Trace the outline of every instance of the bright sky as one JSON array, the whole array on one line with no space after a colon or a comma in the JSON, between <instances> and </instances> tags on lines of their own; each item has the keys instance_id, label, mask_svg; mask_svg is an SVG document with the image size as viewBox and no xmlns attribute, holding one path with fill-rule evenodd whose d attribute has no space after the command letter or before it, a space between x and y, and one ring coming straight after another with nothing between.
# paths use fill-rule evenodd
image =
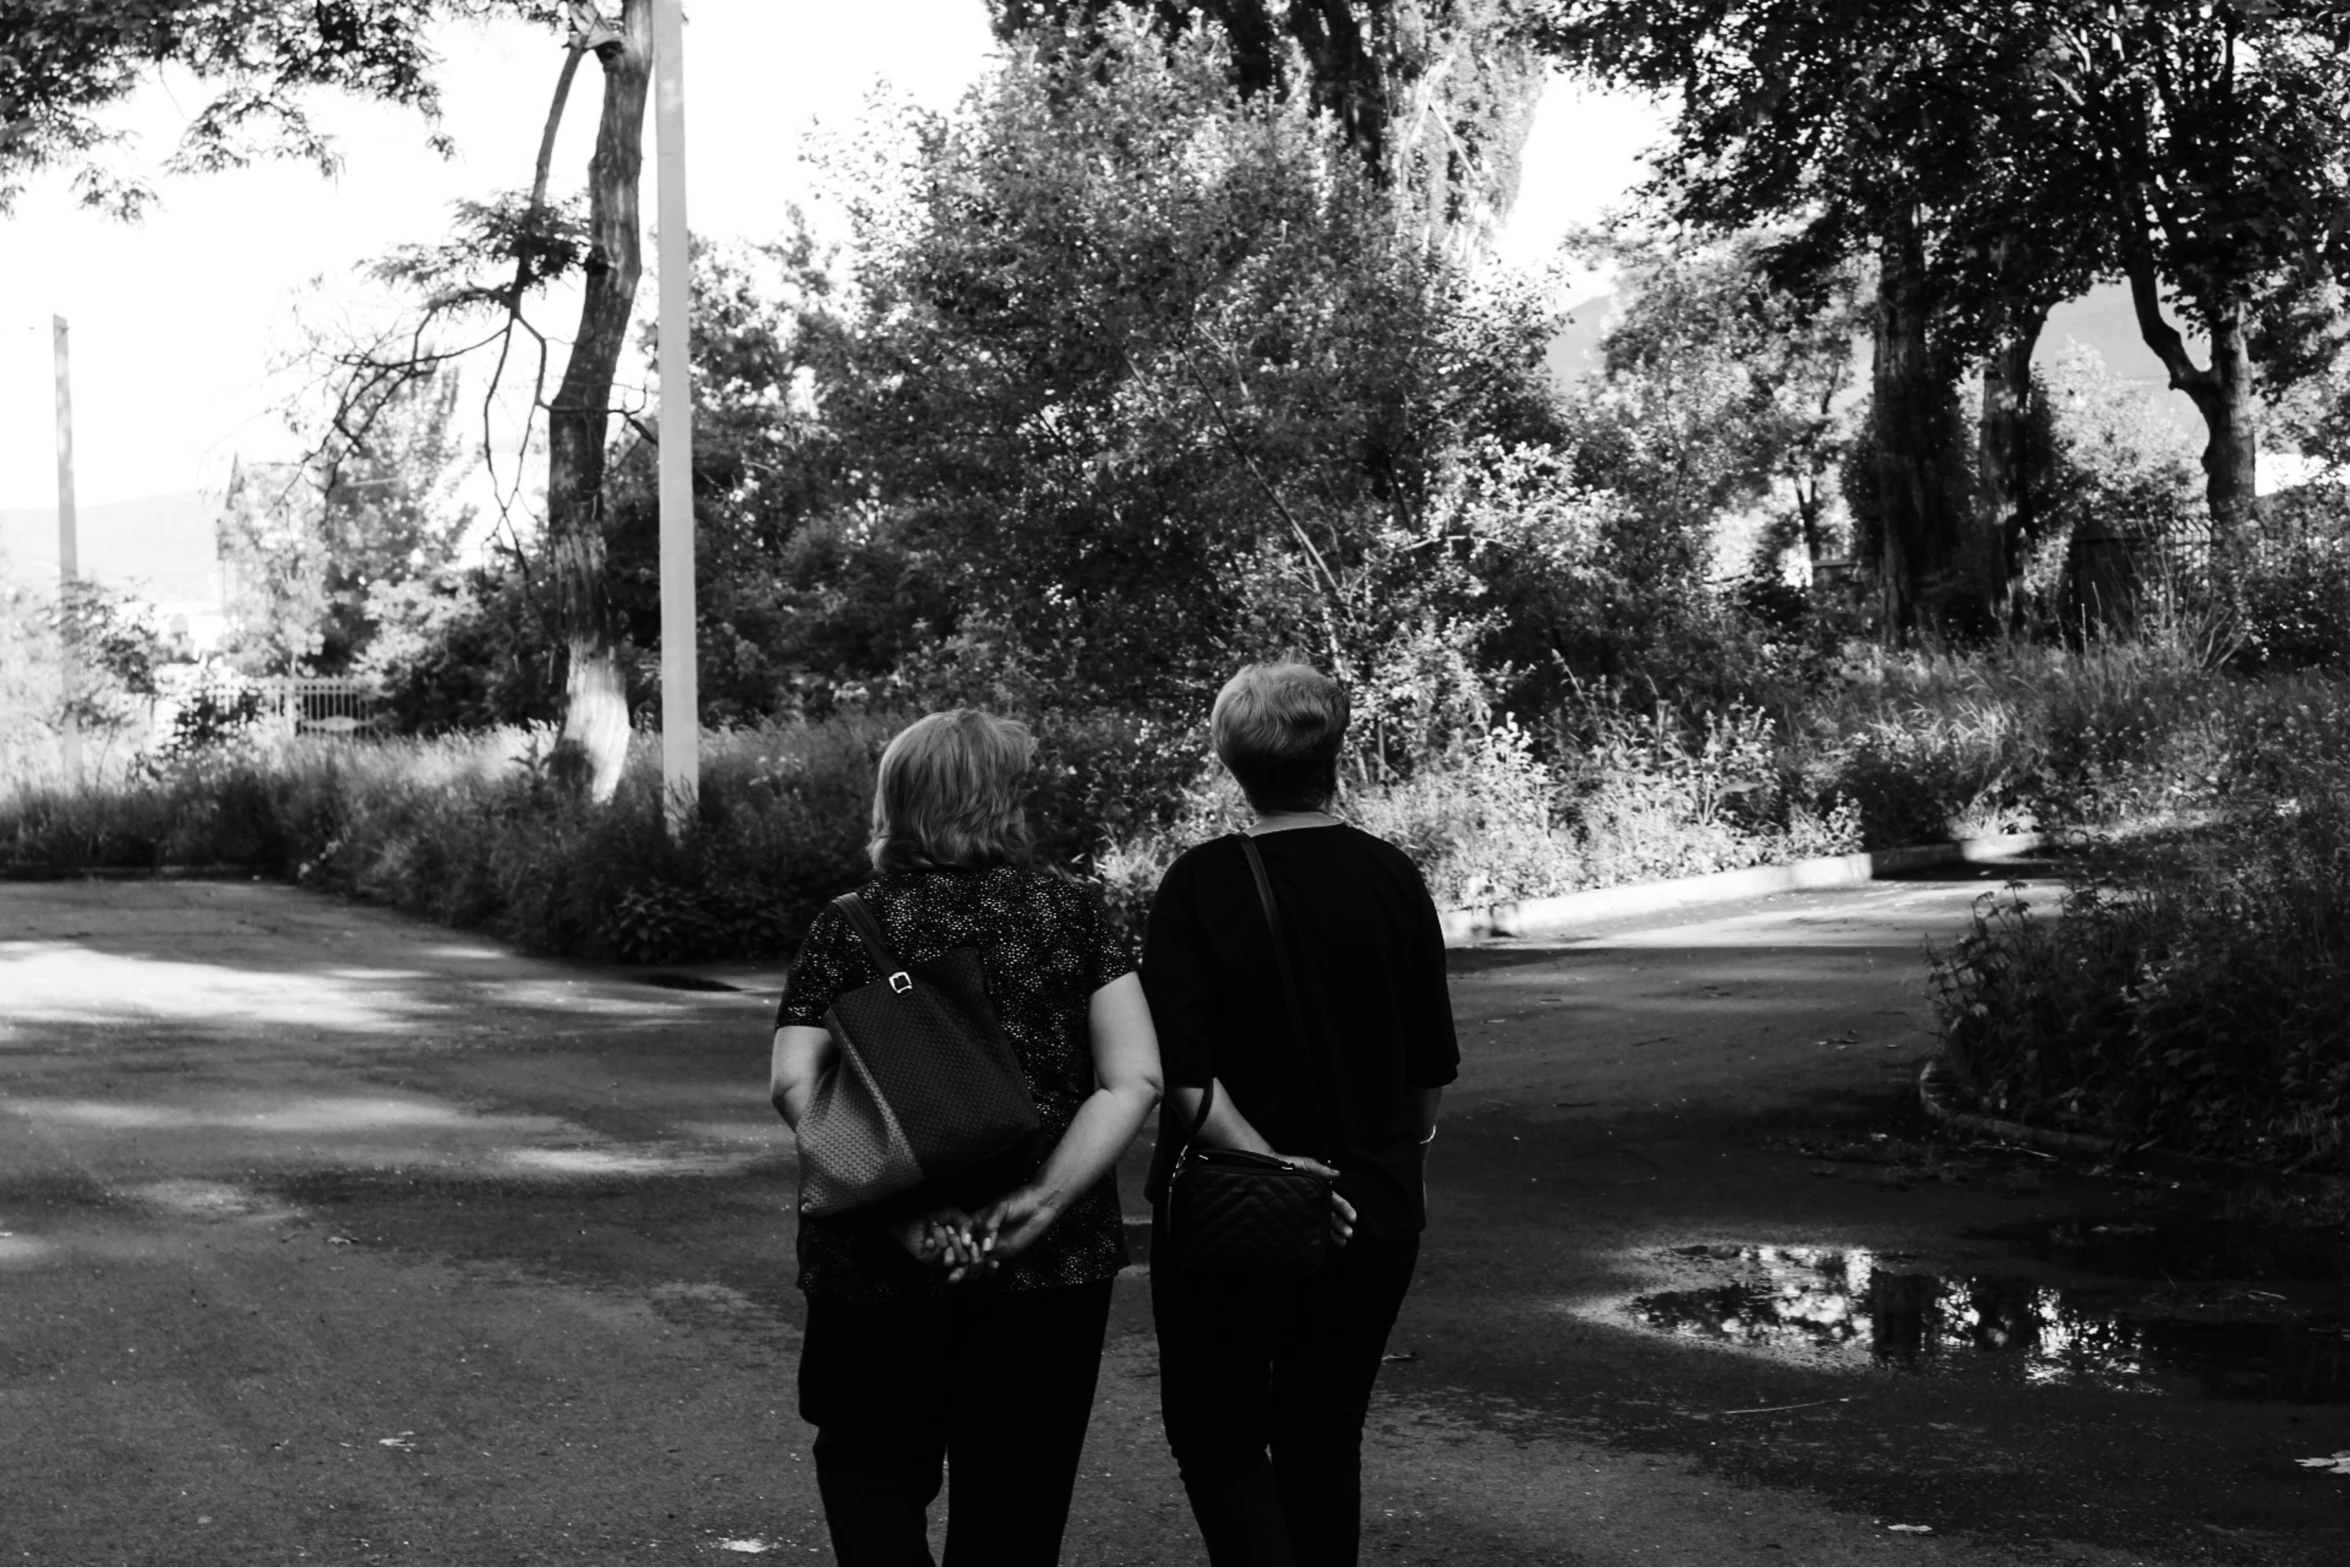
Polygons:
<instances>
[{"instance_id":1,"label":"bright sky","mask_svg":"<svg viewBox=\"0 0 2350 1567\"><path fill-rule=\"evenodd\" d=\"M397 243L438 237L452 201L525 185L562 51L559 38L516 24L451 29L442 39L447 124L460 150L451 162L429 153L417 118L345 102L325 107L347 162L333 181L306 165L274 165L223 176L158 181L163 203L143 224L128 227L74 208L60 181L34 186L0 227L0 509L50 507L55 500L50 315L71 322L79 500L88 505L222 485L233 455L280 456L288 443L272 405L285 389L268 365L291 344L292 303L312 277L339 278ZM780 233L786 208L809 191L796 149L812 122L850 124L878 79L926 107L949 108L982 69L991 44L980 0L695 0L686 37L688 193L697 235L759 239ZM1628 188L1657 119L1641 104L1586 96L1560 83L1546 96L1528 151L1523 194L1501 248L1509 261L1537 262L1569 225L1589 221ZM198 94L188 83L162 83L142 93L122 115L149 164L167 155ZM600 87L592 61L581 69L556 162L556 188L582 184ZM648 119L645 212L651 218L651 133Z\"/></svg>"}]
</instances>

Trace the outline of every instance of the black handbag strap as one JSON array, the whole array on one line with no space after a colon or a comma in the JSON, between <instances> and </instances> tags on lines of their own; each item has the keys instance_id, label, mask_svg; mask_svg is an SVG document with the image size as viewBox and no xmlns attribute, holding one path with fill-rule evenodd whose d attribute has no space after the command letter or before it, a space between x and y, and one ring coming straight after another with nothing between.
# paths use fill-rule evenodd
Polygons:
<instances>
[{"instance_id":1,"label":"black handbag strap","mask_svg":"<svg viewBox=\"0 0 2350 1567\"><path fill-rule=\"evenodd\" d=\"M1293 1043L1318 1133L1317 1157L1331 1165L1330 1122L1322 1096L1319 1073L1315 1069L1310 1031L1287 950L1279 907L1255 839L1243 832L1240 837L1263 908L1291 1027ZM1181 1153L1186 1156L1198 1140L1212 1107L1215 1083L1212 1074Z\"/></svg>"},{"instance_id":2,"label":"black handbag strap","mask_svg":"<svg viewBox=\"0 0 2350 1567\"><path fill-rule=\"evenodd\" d=\"M890 950L877 919L870 908L858 894L852 892L837 897L834 902L848 920L880 974L887 979L893 991L900 994L912 988L912 979Z\"/></svg>"}]
</instances>

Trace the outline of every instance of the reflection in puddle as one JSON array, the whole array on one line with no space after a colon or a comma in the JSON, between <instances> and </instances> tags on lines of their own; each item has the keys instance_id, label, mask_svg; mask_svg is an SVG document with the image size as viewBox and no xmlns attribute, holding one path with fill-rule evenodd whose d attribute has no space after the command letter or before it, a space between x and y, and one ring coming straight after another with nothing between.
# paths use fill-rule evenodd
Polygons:
<instances>
[{"instance_id":1,"label":"reflection in puddle","mask_svg":"<svg viewBox=\"0 0 2350 1567\"><path fill-rule=\"evenodd\" d=\"M1663 1333L1840 1365L1995 1376L2036 1384L2299 1402L2350 1402L2350 1319L2282 1314L2262 1292L2235 1292L2250 1310L2215 1313L2206 1301L2166 1302L2158 1296L2103 1296L2010 1277L1944 1277L1908 1270L1897 1256L1861 1249L1703 1245L1673 1252L1674 1263L1726 1275L1719 1285L1641 1295L1626 1307L1636 1322Z\"/></svg>"}]
</instances>

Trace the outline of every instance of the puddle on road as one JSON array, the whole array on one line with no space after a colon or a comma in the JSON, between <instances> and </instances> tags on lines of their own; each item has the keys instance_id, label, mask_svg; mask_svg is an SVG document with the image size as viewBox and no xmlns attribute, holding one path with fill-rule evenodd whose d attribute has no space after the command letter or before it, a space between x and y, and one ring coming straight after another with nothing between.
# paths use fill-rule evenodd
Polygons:
<instances>
[{"instance_id":1,"label":"puddle on road","mask_svg":"<svg viewBox=\"0 0 2350 1567\"><path fill-rule=\"evenodd\" d=\"M1904 1256L1861 1249L1719 1245L1678 1248L1663 1258L1675 1271L1709 1276L1703 1286L1640 1294L1622 1308L1634 1322L1653 1331L1835 1368L1977 1377L2041 1385L2300 1403L2350 1403L2350 1315L2295 1310L2282 1294L2256 1287L2168 1280L2152 1291L2133 1286L2066 1288L2022 1277L1922 1273Z\"/></svg>"}]
</instances>

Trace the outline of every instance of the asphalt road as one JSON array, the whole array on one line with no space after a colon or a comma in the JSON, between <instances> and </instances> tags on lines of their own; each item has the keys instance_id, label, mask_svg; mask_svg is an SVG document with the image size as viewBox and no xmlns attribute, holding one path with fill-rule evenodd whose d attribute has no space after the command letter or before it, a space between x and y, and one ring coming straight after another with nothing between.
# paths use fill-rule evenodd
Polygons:
<instances>
[{"instance_id":1,"label":"asphalt road","mask_svg":"<svg viewBox=\"0 0 2350 1567\"><path fill-rule=\"evenodd\" d=\"M737 990L674 990L631 974L522 960L472 939L271 884L155 882L0 886L0 1564L559 1563L829 1559L791 1386L802 1305L792 1286L791 1151L762 1093L774 974L702 971ZM2292 1401L2125 1323L2157 1295L2177 1315L2328 1307L2341 1285L2118 1276L2080 1238L2141 1233L2191 1197L1925 1139L1906 1085L1929 1045L1922 943L1956 933L1982 880L1879 884L1654 917L1551 945L1460 953L1454 993L1467 1058L1431 1167L1432 1232L1369 1425L1365 1559L1370 1564L2339 1563L2350 1558L2350 1476L2302 1462L2350 1449L2344 1404ZM1091 1565L1202 1560L1156 1424L1155 1359L1140 1276L1123 1280L1066 1561ZM2303 1335L2285 1378L2340 1369Z\"/></svg>"}]
</instances>

